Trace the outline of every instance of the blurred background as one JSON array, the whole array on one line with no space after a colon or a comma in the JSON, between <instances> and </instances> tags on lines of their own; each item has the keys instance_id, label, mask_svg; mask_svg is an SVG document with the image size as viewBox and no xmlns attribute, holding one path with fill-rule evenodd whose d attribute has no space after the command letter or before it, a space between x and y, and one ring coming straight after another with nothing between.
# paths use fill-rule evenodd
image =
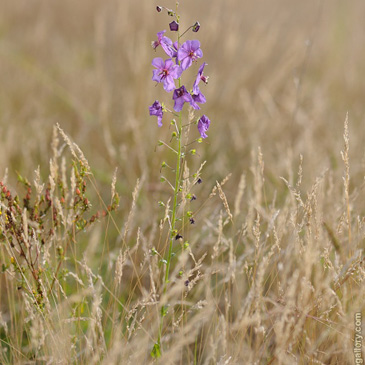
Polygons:
<instances>
[{"instance_id":1,"label":"blurred background","mask_svg":"<svg viewBox=\"0 0 365 365\"><path fill-rule=\"evenodd\" d=\"M198 199L185 207L194 211L195 226L181 219L183 239L189 241L191 249L184 251L184 263L173 261L175 282L168 294L173 302L179 295L203 311L188 310L179 324L166 325L167 340L184 365L187 358L209 359L212 351L227 365L231 354L235 363L266 361L273 364L276 356L281 364L292 364L291 351L306 363L344 364L353 361L353 314L363 308L363 257L365 217L365 4L364 0L180 0L181 31L199 21L201 26L199 33L188 32L185 39L199 39L205 57L190 69L190 84L202 61L208 63L203 73L209 77L209 85L200 85L208 101L196 115L206 114L212 120L207 139L195 146L198 155L187 158L191 175L206 161L201 174L203 184L191 186ZM51 345L44 345L44 354L72 359L79 356L89 365L97 361L90 348L104 355L95 320L83 323L84 302L92 316L103 308L103 338L111 352L136 364L147 363L145 349L150 349L158 329L158 313L167 313L163 300L160 309L152 305L162 290L162 257L166 257L169 227L167 221L158 228L165 211L157 203L171 198L170 186L160 183L160 168L163 160L174 167L172 152L158 146L158 140L169 141L173 131L165 114L162 128L158 128L156 117L149 116L148 107L157 99L171 108L171 96L152 80L152 58L165 56L160 46L155 52L150 45L159 31L167 29L172 18L156 11L156 4L173 8L176 1L126 0L0 0L0 181L5 181L11 192L23 198L27 191L17 180L17 172L33 182L38 165L44 183L49 182L53 129L56 124L84 151L95 178L89 176L86 196L93 206L86 214L90 216L105 208L99 197L109 204L113 172L118 168L116 189L121 198L120 209L82 233L73 246L76 218L70 209L69 232L60 227L59 240L46 242L54 251L54 264L46 262L50 273L55 267L64 280L68 271L82 276L86 287L93 286L89 268L107 284L94 298L94 291L83 292L71 274L64 287L70 300L63 298L63 288L51 304L57 304L52 339L37 321L28 322L28 308L23 306L23 292L8 284L8 276L0 276L0 327L9 322L10 337L0 328L0 340L9 346L10 360L26 356L34 363L51 357L42 357L33 337L48 337ZM340 153L344 150L344 123L348 112L350 151L350 183L347 195L343 179L346 169ZM144 329L131 337L119 336L119 324L138 329L145 317ZM198 283L189 294L176 270L191 270L187 284ZM7 257L3 238L0 260L4 272L13 260ZM231 173L223 188L224 192L210 198L212 188ZM73 167L67 145L64 151L68 174ZM68 247L65 265L58 244ZM169 314L178 318L180 302ZM191 141L200 136L193 125ZM235 218L229 221L228 204ZM68 318L79 320L69 327ZM132 195L139 178L139 191ZM7 357L0 352L0 362ZM173 253L180 253L177 244ZM207 299L208 306L199 306Z\"/></svg>"},{"instance_id":2,"label":"blurred background","mask_svg":"<svg viewBox=\"0 0 365 365\"><path fill-rule=\"evenodd\" d=\"M281 186L280 175L289 178L298 168L299 155L303 154L304 184L309 184L328 167L342 176L343 168L340 152L343 147L343 122L349 112L351 172L354 184L363 180L365 128L364 112L365 86L363 79L365 68L365 3L361 0L295 0L257 1L185 0L180 5L182 30L198 21L202 24L199 33L185 35L201 40L209 83L201 87L208 101L201 109L212 121L209 137L199 148L195 164L208 160L203 174L212 184L232 172L232 178L226 189L235 188L241 174L249 170L253 152L260 147L265 163L265 172L274 190ZM57 123L84 152L98 181L109 189L114 168L118 167L118 190L129 198L136 179L143 176L147 182L145 191L152 193L159 189L159 167L167 152L156 148L158 139L168 140L171 133L166 118L162 129L157 128L156 118L148 115L148 107L156 99L169 103L169 96L151 81L152 71L151 60L157 56L163 56L161 48L155 53L150 45L159 30L168 29L170 18L164 13L156 13L155 5L174 7L174 1L80 0L49 1L45 0L2 0L0 16L0 177L8 169L9 181L15 183L17 171L30 178L39 164L43 176L48 176L48 162L51 156L50 146L53 126Z\"/></svg>"}]
</instances>

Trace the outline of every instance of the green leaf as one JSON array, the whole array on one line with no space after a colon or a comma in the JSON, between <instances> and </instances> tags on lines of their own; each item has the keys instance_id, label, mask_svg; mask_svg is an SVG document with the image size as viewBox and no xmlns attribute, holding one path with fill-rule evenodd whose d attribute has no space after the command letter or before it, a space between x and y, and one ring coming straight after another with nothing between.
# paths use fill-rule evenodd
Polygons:
<instances>
[{"instance_id":1,"label":"green leaf","mask_svg":"<svg viewBox=\"0 0 365 365\"><path fill-rule=\"evenodd\" d=\"M161 352L160 345L159 343L155 343L152 350L150 354L152 358L159 358L161 356Z\"/></svg>"},{"instance_id":2,"label":"green leaf","mask_svg":"<svg viewBox=\"0 0 365 365\"><path fill-rule=\"evenodd\" d=\"M168 313L168 306L166 305L162 307L161 310L161 317L165 317Z\"/></svg>"}]
</instances>

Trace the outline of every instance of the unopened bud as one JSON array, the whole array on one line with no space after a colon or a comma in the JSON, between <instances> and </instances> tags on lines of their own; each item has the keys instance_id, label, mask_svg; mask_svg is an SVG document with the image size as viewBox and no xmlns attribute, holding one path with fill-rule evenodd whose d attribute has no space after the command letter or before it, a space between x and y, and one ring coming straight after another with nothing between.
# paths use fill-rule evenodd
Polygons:
<instances>
[{"instance_id":1,"label":"unopened bud","mask_svg":"<svg viewBox=\"0 0 365 365\"><path fill-rule=\"evenodd\" d=\"M157 12L161 12L162 11L162 7L160 6L156 6L156 8Z\"/></svg>"},{"instance_id":2,"label":"unopened bud","mask_svg":"<svg viewBox=\"0 0 365 365\"><path fill-rule=\"evenodd\" d=\"M179 25L175 20L173 21L169 24L169 26L171 31L178 31L179 27Z\"/></svg>"},{"instance_id":3,"label":"unopened bud","mask_svg":"<svg viewBox=\"0 0 365 365\"><path fill-rule=\"evenodd\" d=\"M200 24L201 23L197 22L193 25L192 31L194 32L198 32L200 28Z\"/></svg>"}]
</instances>

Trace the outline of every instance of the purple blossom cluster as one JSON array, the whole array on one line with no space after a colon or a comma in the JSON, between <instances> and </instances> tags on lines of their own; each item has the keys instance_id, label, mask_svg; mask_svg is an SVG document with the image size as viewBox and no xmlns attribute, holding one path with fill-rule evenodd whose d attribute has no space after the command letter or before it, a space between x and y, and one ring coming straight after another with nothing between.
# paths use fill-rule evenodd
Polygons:
<instances>
[{"instance_id":1,"label":"purple blossom cluster","mask_svg":"<svg viewBox=\"0 0 365 365\"><path fill-rule=\"evenodd\" d=\"M152 80L162 84L165 91L169 93L173 92L172 98L174 102L173 108L175 112L181 112L186 102L194 109L197 110L201 109L198 104L202 104L206 103L206 99L199 87L200 81L208 84L208 77L203 75L204 68L207 64L205 62L200 66L191 90L188 90L184 85L180 85L182 73L192 66L194 62L203 57L203 53L201 49L199 40L187 40L181 45L165 36L166 30L157 33L157 40L152 42L152 46L155 50L160 46L169 58L165 59L158 57L154 58L151 65L154 67ZM163 115L167 110L157 99L149 108L150 116L157 116L158 126L161 127ZM206 132L209 128L210 122L209 118L203 114L198 121L198 130L202 138L207 138ZM178 23L173 22L170 25L170 31L178 31ZM192 27L194 32L199 31L200 25L198 22ZM178 80L179 85L177 88L174 80Z\"/></svg>"}]
</instances>

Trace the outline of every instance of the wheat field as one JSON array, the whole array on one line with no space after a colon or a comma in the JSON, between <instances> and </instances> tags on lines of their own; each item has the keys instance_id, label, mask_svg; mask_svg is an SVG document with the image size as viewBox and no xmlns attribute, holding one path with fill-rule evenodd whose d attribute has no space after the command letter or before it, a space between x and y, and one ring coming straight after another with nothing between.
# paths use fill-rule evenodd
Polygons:
<instances>
[{"instance_id":1,"label":"wheat field","mask_svg":"<svg viewBox=\"0 0 365 365\"><path fill-rule=\"evenodd\" d=\"M0 15L0 265L0 364L354 364L364 360L363 338L356 353L356 333L363 334L365 309L365 86L363 79L365 68L365 3L360 0L282 0L180 1L181 26L186 28L198 20L202 26L197 34L202 46L210 83L203 88L208 102L202 107L212 121L206 140L198 146L197 155L187 158L184 174L200 176L201 184L185 183L181 191L195 194L197 200L183 202L187 210L194 212L194 225L181 218L179 225L182 237L174 241L169 284L163 285L169 230L168 207L172 189L161 181L161 163L173 164L173 155L159 146L158 140L168 141L172 131L167 122L161 129L148 112L148 106L164 94L152 81L152 60L156 55L150 45L159 31L168 28L168 15L156 12L156 5L175 7L175 1L154 2L138 0L20 1L2 0ZM153 358L150 354L161 331L161 353Z\"/></svg>"}]
</instances>

